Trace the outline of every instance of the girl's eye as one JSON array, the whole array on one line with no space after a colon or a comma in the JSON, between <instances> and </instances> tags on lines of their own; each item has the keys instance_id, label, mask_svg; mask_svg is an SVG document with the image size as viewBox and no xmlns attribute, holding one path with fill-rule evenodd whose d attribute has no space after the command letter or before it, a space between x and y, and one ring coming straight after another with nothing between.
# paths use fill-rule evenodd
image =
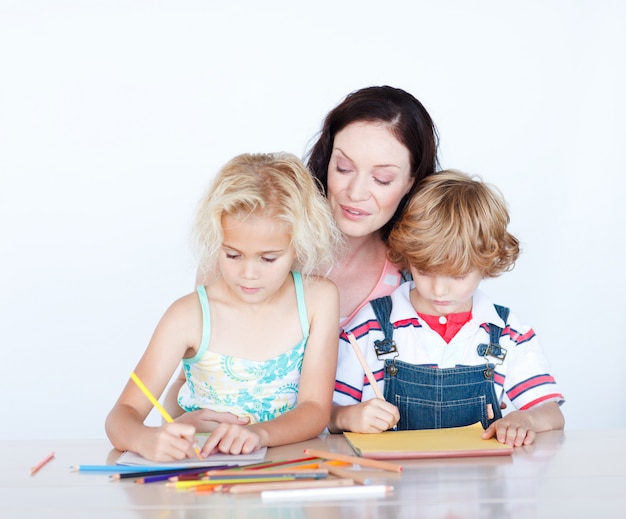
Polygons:
<instances>
[{"instance_id":1,"label":"girl's eye","mask_svg":"<svg viewBox=\"0 0 626 519\"><path fill-rule=\"evenodd\" d=\"M229 259L236 259L240 256L238 254L232 253L226 253L226 258Z\"/></svg>"},{"instance_id":2,"label":"girl's eye","mask_svg":"<svg viewBox=\"0 0 626 519\"><path fill-rule=\"evenodd\" d=\"M262 261L268 263L272 263L278 258L272 257L261 257Z\"/></svg>"}]
</instances>

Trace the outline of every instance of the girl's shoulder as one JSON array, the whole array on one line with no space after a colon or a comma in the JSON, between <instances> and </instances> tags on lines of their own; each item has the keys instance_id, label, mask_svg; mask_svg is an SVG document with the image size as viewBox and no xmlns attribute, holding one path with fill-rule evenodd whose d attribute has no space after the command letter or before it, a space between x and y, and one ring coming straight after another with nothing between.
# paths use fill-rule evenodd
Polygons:
<instances>
[{"instance_id":1,"label":"girl's shoulder","mask_svg":"<svg viewBox=\"0 0 626 519\"><path fill-rule=\"evenodd\" d=\"M178 318L182 318L186 315L192 317L196 316L198 311L201 309L200 304L199 296L197 291L194 291L180 297L170 304L170 305L166 311L166 314L174 315Z\"/></svg>"},{"instance_id":2,"label":"girl's shoulder","mask_svg":"<svg viewBox=\"0 0 626 519\"><path fill-rule=\"evenodd\" d=\"M333 281L321 276L310 275L303 278L303 289L307 310L310 315L310 317L319 311L339 313L339 292Z\"/></svg>"},{"instance_id":3,"label":"girl's shoulder","mask_svg":"<svg viewBox=\"0 0 626 519\"><path fill-rule=\"evenodd\" d=\"M313 295L329 295L338 294L338 290L334 282L327 278L322 276L312 275L307 276L303 276L302 279L303 288L306 295L312 294Z\"/></svg>"}]
</instances>

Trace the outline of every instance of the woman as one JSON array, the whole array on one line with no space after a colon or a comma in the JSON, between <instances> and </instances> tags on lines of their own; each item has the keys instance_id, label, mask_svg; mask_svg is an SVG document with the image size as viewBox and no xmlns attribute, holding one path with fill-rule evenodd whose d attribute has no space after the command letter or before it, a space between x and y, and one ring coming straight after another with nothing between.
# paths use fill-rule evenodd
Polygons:
<instances>
[{"instance_id":1,"label":"woman","mask_svg":"<svg viewBox=\"0 0 626 519\"><path fill-rule=\"evenodd\" d=\"M326 276L337 284L340 295L341 327L347 326L355 313L371 299L389 294L402 281L399 269L387 261L386 239L419 181L436 170L438 137L434 123L421 103L410 94L400 89L387 86L365 88L354 92L328 114L323 124L319 138L309 153L307 165L320 182L337 222L347 241L348 251Z\"/></svg>"},{"instance_id":2,"label":"woman","mask_svg":"<svg viewBox=\"0 0 626 519\"><path fill-rule=\"evenodd\" d=\"M317 140L307 155L307 165L320 183L320 188L328 200L337 223L346 240L347 250L331 271L319 273L332 280L339 289L341 328L347 327L357 311L371 299L390 294L402 281L400 270L386 259L386 240L391 229L401 213L419 181L436 170L438 139L437 130L428 112L416 98L404 90L388 86L373 86L358 90L350 94L326 116ZM246 423L233 415L204 410L183 414L176 400L179 389L185 381L182 370L166 395L165 406L178 420L194 424L198 431L210 430L215 422ZM368 406L383 407L382 413L389 413L389 423L395 418L396 408L382 401L374 400L362 403ZM329 430L336 430L333 425L344 410L334 405Z\"/></svg>"}]
</instances>

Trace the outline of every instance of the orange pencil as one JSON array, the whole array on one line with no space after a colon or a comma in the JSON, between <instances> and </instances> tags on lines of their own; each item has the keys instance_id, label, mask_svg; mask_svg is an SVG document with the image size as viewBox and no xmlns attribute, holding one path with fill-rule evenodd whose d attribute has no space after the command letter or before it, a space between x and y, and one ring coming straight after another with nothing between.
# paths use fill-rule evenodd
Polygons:
<instances>
[{"instance_id":1,"label":"orange pencil","mask_svg":"<svg viewBox=\"0 0 626 519\"><path fill-rule=\"evenodd\" d=\"M32 467L31 468L31 476L35 474L44 466L52 460L55 456L55 452L53 451L38 463Z\"/></svg>"}]
</instances>

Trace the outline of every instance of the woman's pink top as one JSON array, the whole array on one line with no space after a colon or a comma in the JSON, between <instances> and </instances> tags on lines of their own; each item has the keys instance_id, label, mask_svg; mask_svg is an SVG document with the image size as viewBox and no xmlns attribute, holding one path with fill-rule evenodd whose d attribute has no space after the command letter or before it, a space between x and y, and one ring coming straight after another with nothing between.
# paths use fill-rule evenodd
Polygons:
<instances>
[{"instance_id":1,"label":"woman's pink top","mask_svg":"<svg viewBox=\"0 0 626 519\"><path fill-rule=\"evenodd\" d=\"M380 278L370 293L354 310L351 314L340 319L340 327L345 328L349 327L350 321L354 318L358 311L372 300L391 294L402 282L402 276L397 266L386 259Z\"/></svg>"}]
</instances>

